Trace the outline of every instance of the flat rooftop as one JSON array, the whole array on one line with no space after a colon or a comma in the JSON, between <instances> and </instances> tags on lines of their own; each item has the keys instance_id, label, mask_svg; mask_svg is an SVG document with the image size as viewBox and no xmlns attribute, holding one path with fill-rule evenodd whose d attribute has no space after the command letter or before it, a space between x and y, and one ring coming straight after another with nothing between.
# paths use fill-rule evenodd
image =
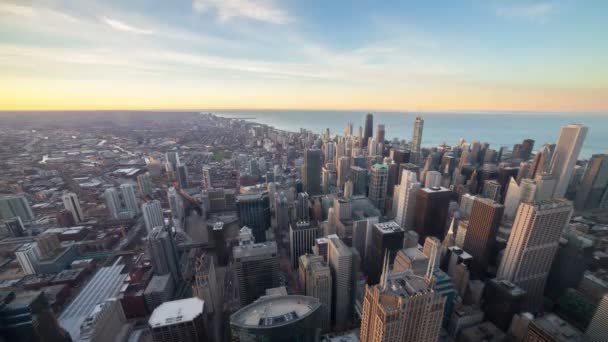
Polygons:
<instances>
[{"instance_id":1,"label":"flat rooftop","mask_svg":"<svg viewBox=\"0 0 608 342\"><path fill-rule=\"evenodd\" d=\"M404 231L402 227L394 221L387 221L389 222L378 223L374 224L374 227L381 231L384 234L396 232Z\"/></svg>"},{"instance_id":2,"label":"flat rooftop","mask_svg":"<svg viewBox=\"0 0 608 342\"><path fill-rule=\"evenodd\" d=\"M204 307L204 301L196 297L192 297L184 299L166 302L157 307L152 314L148 322L149 326L154 329L160 327L173 325L191 321L195 318L203 313Z\"/></svg>"},{"instance_id":3,"label":"flat rooftop","mask_svg":"<svg viewBox=\"0 0 608 342\"><path fill-rule=\"evenodd\" d=\"M277 254L277 247L276 242L270 240L270 242L247 244L233 247L233 255L235 259L246 257L251 257L267 255L272 254Z\"/></svg>"},{"instance_id":4,"label":"flat rooftop","mask_svg":"<svg viewBox=\"0 0 608 342\"><path fill-rule=\"evenodd\" d=\"M309 315L321 306L320 301L316 298L298 295L289 295L285 296L269 296L263 297L234 313L231 317L231 323L245 327L255 327L264 328L280 326L299 320Z\"/></svg>"}]
</instances>

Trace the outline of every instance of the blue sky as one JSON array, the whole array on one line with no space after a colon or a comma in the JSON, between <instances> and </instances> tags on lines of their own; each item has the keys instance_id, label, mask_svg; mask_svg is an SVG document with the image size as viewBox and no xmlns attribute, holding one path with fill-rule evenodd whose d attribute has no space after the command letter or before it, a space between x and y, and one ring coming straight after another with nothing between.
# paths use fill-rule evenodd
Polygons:
<instances>
[{"instance_id":1,"label":"blue sky","mask_svg":"<svg viewBox=\"0 0 608 342\"><path fill-rule=\"evenodd\" d=\"M608 109L608 39L604 36L608 30L608 2L563 0L531 1L395 1L183 0L161 1L137 0L21 1L0 0L0 90L0 109L211 108L255 108L428 110L469 109L575 111L600 111Z\"/></svg>"}]
</instances>

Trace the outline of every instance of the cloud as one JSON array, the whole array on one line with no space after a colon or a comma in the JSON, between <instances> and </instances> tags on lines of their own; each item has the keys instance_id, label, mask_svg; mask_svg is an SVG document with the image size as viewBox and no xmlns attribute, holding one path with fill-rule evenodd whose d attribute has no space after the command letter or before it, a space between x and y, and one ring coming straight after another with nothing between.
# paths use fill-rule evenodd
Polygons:
<instances>
[{"instance_id":1,"label":"cloud","mask_svg":"<svg viewBox=\"0 0 608 342\"><path fill-rule=\"evenodd\" d=\"M554 3L548 2L543 2L531 4L523 5L503 6L496 9L496 15L500 17L526 20L534 23L543 24L549 21L556 12L558 8Z\"/></svg>"},{"instance_id":2,"label":"cloud","mask_svg":"<svg viewBox=\"0 0 608 342\"><path fill-rule=\"evenodd\" d=\"M137 34L150 34L154 33L153 31L132 26L120 21L114 19L106 18L108 17L104 17L100 18L100 20L107 25L112 28L119 31L127 32Z\"/></svg>"},{"instance_id":3,"label":"cloud","mask_svg":"<svg viewBox=\"0 0 608 342\"><path fill-rule=\"evenodd\" d=\"M263 0L193 0L193 8L196 12L203 13L211 11L215 13L220 21L228 21L235 18L241 17L258 21L274 24L287 24L294 19L286 12L270 2Z\"/></svg>"}]
</instances>

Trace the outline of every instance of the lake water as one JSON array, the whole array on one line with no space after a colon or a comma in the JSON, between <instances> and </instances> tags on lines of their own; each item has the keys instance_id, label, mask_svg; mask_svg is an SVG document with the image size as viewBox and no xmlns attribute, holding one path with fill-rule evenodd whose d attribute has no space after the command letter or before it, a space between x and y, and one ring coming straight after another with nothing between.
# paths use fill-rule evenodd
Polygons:
<instances>
[{"instance_id":1,"label":"lake water","mask_svg":"<svg viewBox=\"0 0 608 342\"><path fill-rule=\"evenodd\" d=\"M503 146L511 147L516 143L520 143L523 139L530 138L535 140L535 150L545 143L556 143L560 131L560 127L567 124L578 123L588 126L589 130L580 157L585 159L596 153L608 153L608 113L581 114L521 113L455 113L416 113L376 112L374 116L374 132L377 124L385 124L386 138L411 139L415 117L420 115L424 120L422 146L436 146L443 143L454 144L462 137L466 140L488 142L494 149ZM297 132L302 127L320 134L328 127L332 133L343 134L347 123L352 121L354 134L357 134L358 126L364 126L365 112L343 111L305 111L255 110L241 111L210 111L215 114L226 117L248 117L253 121L273 126L280 129Z\"/></svg>"}]
</instances>

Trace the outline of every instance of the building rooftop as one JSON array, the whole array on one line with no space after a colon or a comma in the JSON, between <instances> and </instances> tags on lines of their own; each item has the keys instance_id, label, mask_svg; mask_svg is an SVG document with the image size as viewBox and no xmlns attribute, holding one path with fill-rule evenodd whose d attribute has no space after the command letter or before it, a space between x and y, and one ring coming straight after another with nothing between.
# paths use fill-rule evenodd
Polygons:
<instances>
[{"instance_id":1,"label":"building rooftop","mask_svg":"<svg viewBox=\"0 0 608 342\"><path fill-rule=\"evenodd\" d=\"M166 302L157 307L152 314L148 322L149 326L154 329L159 327L172 325L190 321L203 313L204 307L204 301L196 297Z\"/></svg>"},{"instance_id":2,"label":"building rooftop","mask_svg":"<svg viewBox=\"0 0 608 342\"><path fill-rule=\"evenodd\" d=\"M401 232L405 230L398 224L394 221L387 221L389 222L377 223L373 226L384 234L392 233L397 232Z\"/></svg>"},{"instance_id":3,"label":"building rooftop","mask_svg":"<svg viewBox=\"0 0 608 342\"><path fill-rule=\"evenodd\" d=\"M568 341L573 342L581 342L586 340L581 332L554 314L550 313L541 317L534 319L533 324L547 334L554 338L554 341L560 342L564 342Z\"/></svg>"},{"instance_id":4,"label":"building rooftop","mask_svg":"<svg viewBox=\"0 0 608 342\"><path fill-rule=\"evenodd\" d=\"M277 255L277 247L276 242L272 241L268 242L248 244L233 247L233 255L234 259L238 259L246 257L251 257L269 255Z\"/></svg>"},{"instance_id":5,"label":"building rooftop","mask_svg":"<svg viewBox=\"0 0 608 342\"><path fill-rule=\"evenodd\" d=\"M242 327L263 328L274 327L284 325L301 319L311 314L321 306L320 301L316 298L298 295L288 295L286 296L265 296L239 310L231 316L231 323Z\"/></svg>"},{"instance_id":6,"label":"building rooftop","mask_svg":"<svg viewBox=\"0 0 608 342\"><path fill-rule=\"evenodd\" d=\"M426 188L427 187L421 189L421 191L423 191L427 193L447 192L451 192L451 190L447 188L443 187L434 187Z\"/></svg>"},{"instance_id":7,"label":"building rooftop","mask_svg":"<svg viewBox=\"0 0 608 342\"><path fill-rule=\"evenodd\" d=\"M167 284L172 281L171 276L171 274L167 273L169 274L161 275L154 275L151 279L146 288L144 292L144 294L154 293L157 292L163 292L167 289Z\"/></svg>"}]
</instances>

